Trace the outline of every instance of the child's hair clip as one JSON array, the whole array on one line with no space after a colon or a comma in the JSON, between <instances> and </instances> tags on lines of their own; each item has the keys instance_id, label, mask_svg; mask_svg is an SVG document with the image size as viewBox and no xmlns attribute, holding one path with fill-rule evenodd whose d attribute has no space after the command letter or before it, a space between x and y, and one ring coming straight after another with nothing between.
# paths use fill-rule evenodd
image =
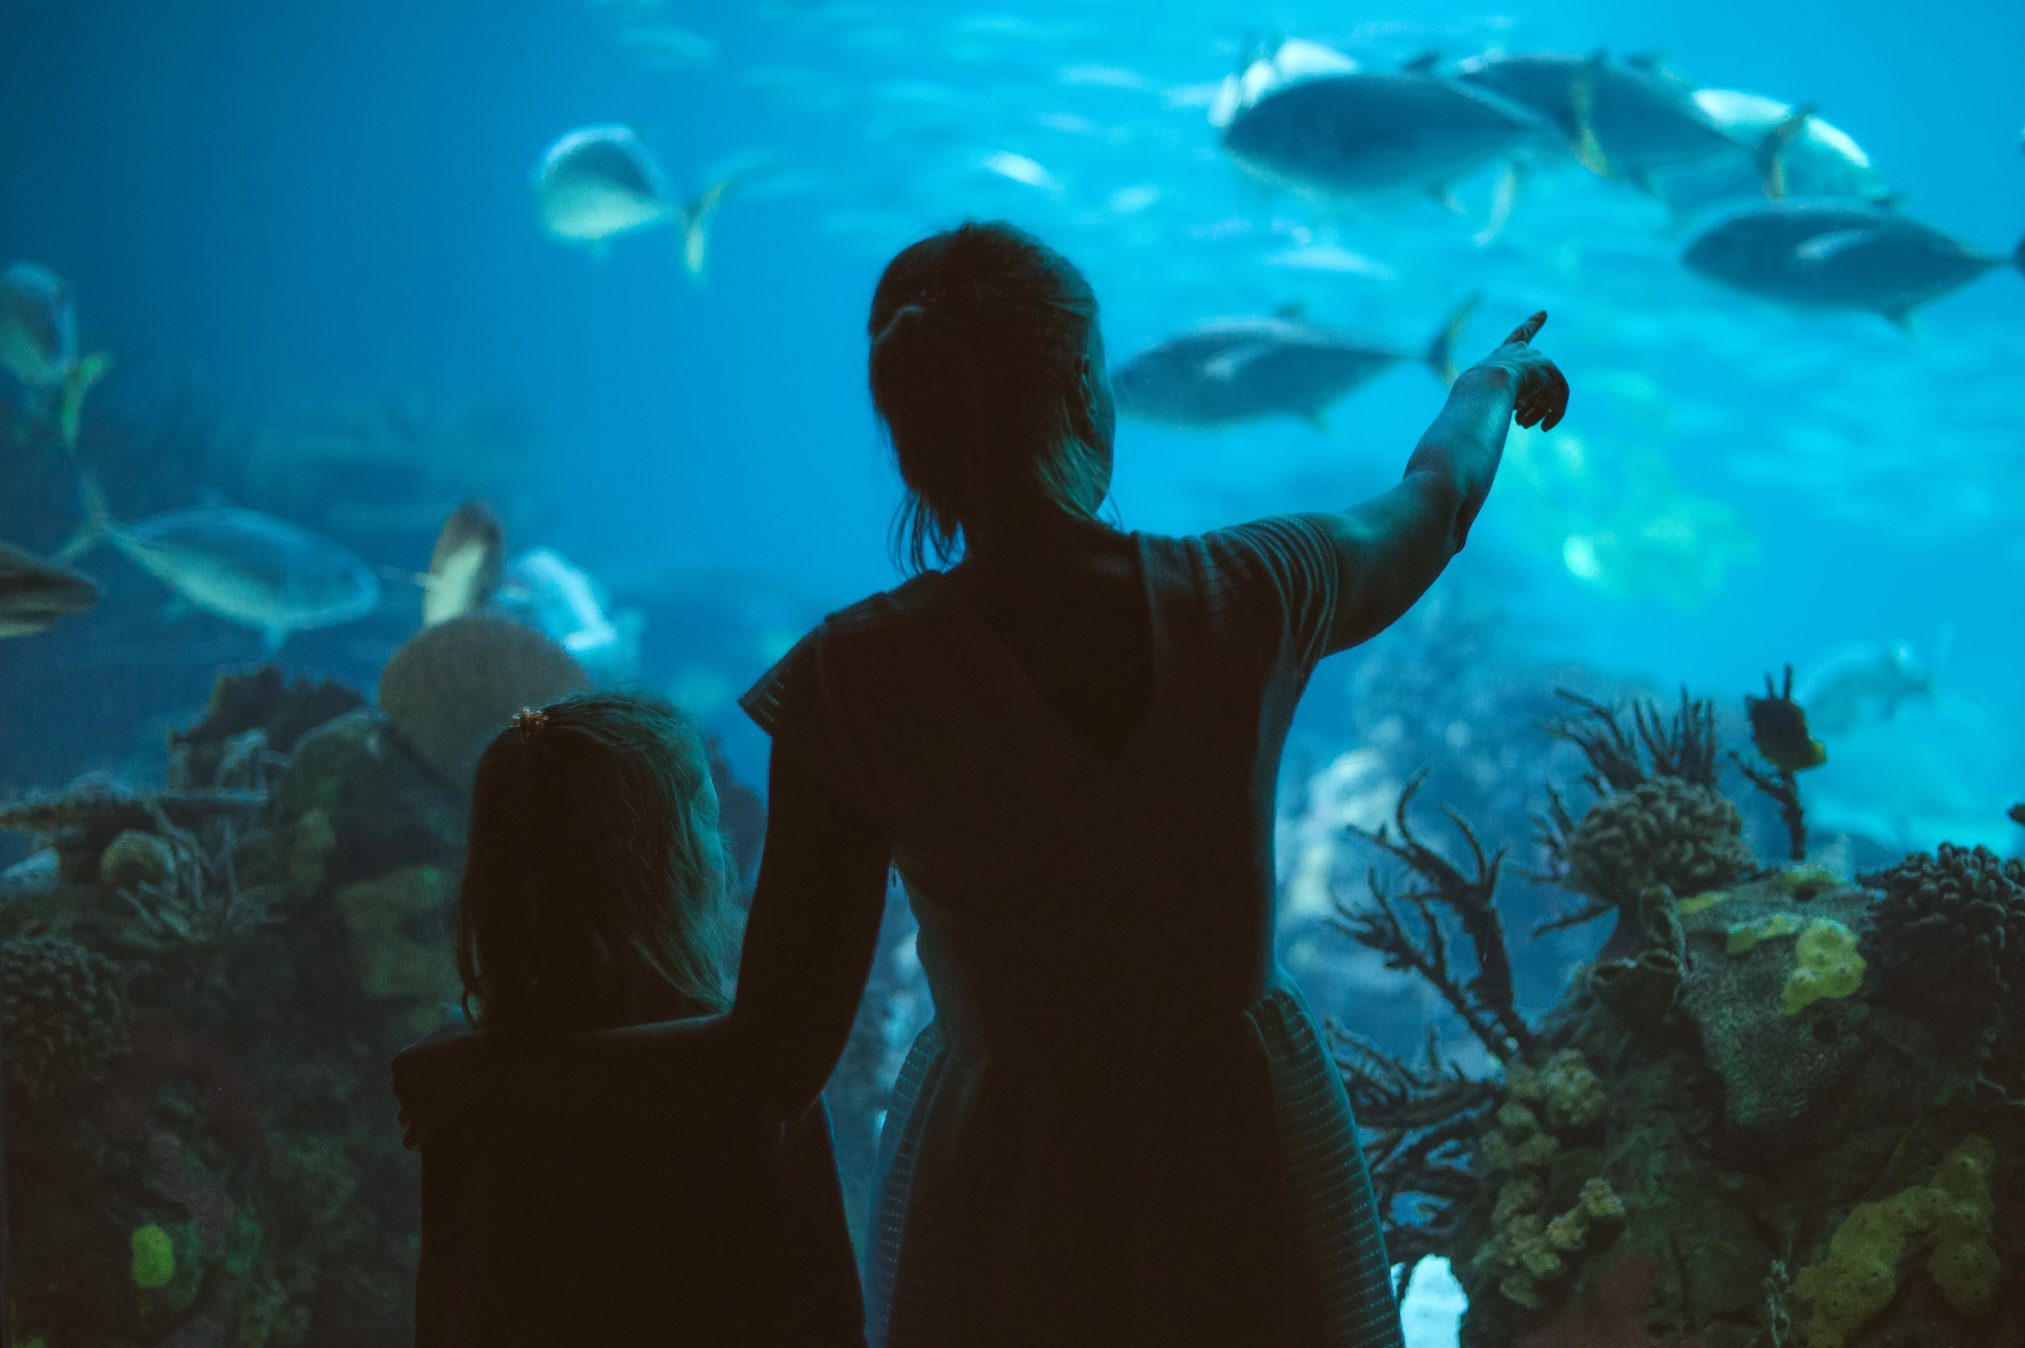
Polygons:
<instances>
[{"instance_id":1,"label":"child's hair clip","mask_svg":"<svg viewBox=\"0 0 2025 1348\"><path fill-rule=\"evenodd\" d=\"M531 738L537 733L548 728L550 722L549 713L545 709L526 708L512 717L510 724L521 732L522 736Z\"/></svg>"}]
</instances>

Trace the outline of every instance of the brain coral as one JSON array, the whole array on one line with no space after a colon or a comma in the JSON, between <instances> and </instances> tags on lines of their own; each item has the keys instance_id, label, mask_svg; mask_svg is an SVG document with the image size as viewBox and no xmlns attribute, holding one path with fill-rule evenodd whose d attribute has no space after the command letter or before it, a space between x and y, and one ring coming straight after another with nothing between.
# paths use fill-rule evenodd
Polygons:
<instances>
[{"instance_id":1,"label":"brain coral","mask_svg":"<svg viewBox=\"0 0 2025 1348\"><path fill-rule=\"evenodd\" d=\"M533 629L505 619L476 615L457 618L424 630L398 650L381 675L378 698L388 721L401 740L448 782L461 790L468 787L485 746L516 712L584 690L590 681L584 669L561 647Z\"/></svg>"},{"instance_id":2,"label":"brain coral","mask_svg":"<svg viewBox=\"0 0 2025 1348\"><path fill-rule=\"evenodd\" d=\"M68 1086L93 1084L128 1047L124 1007L109 960L69 940L58 937L27 937L0 945L0 1035L4 1035L7 1093L36 1104L46 1102Z\"/></svg>"},{"instance_id":3,"label":"brain coral","mask_svg":"<svg viewBox=\"0 0 2025 1348\"><path fill-rule=\"evenodd\" d=\"M1648 888L1662 885L1679 895L1724 887L1754 869L1754 861L1743 840L1741 815L1727 797L1674 777L1655 776L1604 797L1582 817L1567 845L1570 879L1576 888L1599 900L1628 905Z\"/></svg>"}]
</instances>

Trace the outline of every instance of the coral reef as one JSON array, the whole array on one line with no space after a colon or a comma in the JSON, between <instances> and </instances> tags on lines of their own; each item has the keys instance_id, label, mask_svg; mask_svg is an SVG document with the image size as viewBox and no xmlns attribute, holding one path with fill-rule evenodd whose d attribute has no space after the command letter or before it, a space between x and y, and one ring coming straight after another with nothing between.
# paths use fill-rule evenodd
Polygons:
<instances>
[{"instance_id":1,"label":"coral reef","mask_svg":"<svg viewBox=\"0 0 2025 1348\"><path fill-rule=\"evenodd\" d=\"M1756 864L1743 838L1743 819L1733 803L1715 790L1716 760L1713 707L1682 692L1680 710L1669 719L1649 703L1633 703L1631 729L1626 729L1617 713L1586 698L1564 694L1579 710L1574 716L1550 724L1551 732L1579 749L1591 767L1584 780L1599 799L1577 820L1558 792L1550 792L1551 807L1538 832L1550 866L1542 875L1589 899L1587 907L1547 928L1576 924L1614 913L1618 921L1604 953L1620 956L1644 944L1642 901L1647 892L1659 888L1679 896L1725 885L1750 872Z\"/></svg>"},{"instance_id":2,"label":"coral reef","mask_svg":"<svg viewBox=\"0 0 2025 1348\"><path fill-rule=\"evenodd\" d=\"M469 821L464 796L355 691L260 670L219 678L203 716L167 737L166 787L136 789L93 780L0 807L0 827L24 831L44 845L31 867L16 868L0 908L0 992L4 997L11 1298L21 1342L174 1348L353 1348L410 1338L419 1217L416 1160L402 1148L385 1079L391 1054L437 1024L458 992L447 927ZM871 1029L839 1114L839 1140L869 1155L895 1060L889 1001L865 1008ZM497 671L468 677L435 661L493 649L481 640L424 653L396 705L438 728L455 717L429 699L508 687ZM755 842L764 828L759 801L716 765ZM882 969L897 970L904 927L882 939ZM526 668L574 670L545 647Z\"/></svg>"},{"instance_id":3,"label":"coral reef","mask_svg":"<svg viewBox=\"0 0 2025 1348\"><path fill-rule=\"evenodd\" d=\"M460 791L468 788L483 749L514 713L585 689L589 675L560 646L532 629L505 619L472 614L438 624L416 635L394 655L380 676L379 702L396 734L444 780Z\"/></svg>"},{"instance_id":4,"label":"coral reef","mask_svg":"<svg viewBox=\"0 0 2025 1348\"><path fill-rule=\"evenodd\" d=\"M1821 863L1761 869L1724 826L1724 868L1625 896L1623 876L1679 842L1661 829L1625 853L1608 893L1572 861L1582 822L1559 808L1545 830L1554 873L1588 903L1556 928L1615 912L1619 927L1546 1015L1510 1025L1505 937L1495 916L1497 867L1457 819L1475 873L1434 854L1407 830L1404 799L1384 847L1417 878L1402 899L1374 873L1372 904L1341 914L1341 928L1426 985L1484 1047L1489 1066L1471 1074L1429 1051L1425 1064L1387 1055L1337 1027L1339 1062L1361 1121L1394 1257L1446 1256L1470 1297L1464 1348L1894 1348L1913 1343L1988 1348L2025 1342L2025 1233L1996 1218L2025 1201L2025 1084L2017 1069L2025 952L2025 865L1953 846L1852 883ZM1672 722L1645 708L1626 723L1593 703L1563 728L1587 759L1601 809L1657 782L1720 800L1707 707L1686 699ZM1477 972L1457 970L1460 927Z\"/></svg>"},{"instance_id":5,"label":"coral reef","mask_svg":"<svg viewBox=\"0 0 2025 1348\"><path fill-rule=\"evenodd\" d=\"M69 1089L98 1083L127 1049L127 1028L124 1004L110 960L61 936L20 937L0 945L0 1043L5 1045L6 1095L31 1107L45 1105Z\"/></svg>"},{"instance_id":6,"label":"coral reef","mask_svg":"<svg viewBox=\"0 0 2025 1348\"><path fill-rule=\"evenodd\" d=\"M1886 1198L1856 1205L1836 1230L1821 1261L1801 1270L1794 1284L1797 1297L1813 1307L1806 1336L1806 1348L1842 1348L1889 1305L1908 1273L1904 1258L1907 1247L1917 1241L1930 1249L1924 1268L1951 1308L1971 1320L1989 1313L2002 1269L1991 1239L1995 1212L1991 1180L1997 1157L1989 1140L1971 1135L1942 1162L1930 1183L1910 1186Z\"/></svg>"},{"instance_id":7,"label":"coral reef","mask_svg":"<svg viewBox=\"0 0 2025 1348\"><path fill-rule=\"evenodd\" d=\"M290 680L277 668L269 664L246 672L219 675L203 718L194 725L170 732L168 782L174 788L204 783L264 789L273 785L275 766L285 761L303 735L366 703L356 690L329 681Z\"/></svg>"}]
</instances>

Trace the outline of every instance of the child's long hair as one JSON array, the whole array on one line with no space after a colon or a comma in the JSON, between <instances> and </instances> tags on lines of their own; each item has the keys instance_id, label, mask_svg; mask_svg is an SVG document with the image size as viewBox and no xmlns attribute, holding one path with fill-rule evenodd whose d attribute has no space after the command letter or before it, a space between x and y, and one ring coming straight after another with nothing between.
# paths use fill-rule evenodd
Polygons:
<instances>
[{"instance_id":1,"label":"child's long hair","mask_svg":"<svg viewBox=\"0 0 2025 1348\"><path fill-rule=\"evenodd\" d=\"M466 865L455 913L455 950L467 1014L482 1028L536 1032L590 1029L705 1013L728 1006L727 864L705 746L691 719L666 702L644 697L592 693L522 714L489 745L477 767Z\"/></svg>"}]
</instances>

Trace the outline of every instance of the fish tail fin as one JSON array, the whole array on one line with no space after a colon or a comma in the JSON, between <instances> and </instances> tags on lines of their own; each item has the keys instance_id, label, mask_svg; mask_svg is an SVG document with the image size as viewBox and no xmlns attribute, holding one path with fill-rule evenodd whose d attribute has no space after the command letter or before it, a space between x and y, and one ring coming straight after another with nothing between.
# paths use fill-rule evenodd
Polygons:
<instances>
[{"instance_id":1,"label":"fish tail fin","mask_svg":"<svg viewBox=\"0 0 2025 1348\"><path fill-rule=\"evenodd\" d=\"M109 537L116 526L116 522L111 514L102 490L94 476L80 466L78 472L79 498L84 521L51 559L58 565L66 565Z\"/></svg>"},{"instance_id":2,"label":"fish tail fin","mask_svg":"<svg viewBox=\"0 0 2025 1348\"><path fill-rule=\"evenodd\" d=\"M2012 263L2021 273L2025 273L2025 239L2021 239L2012 256Z\"/></svg>"},{"instance_id":3,"label":"fish tail fin","mask_svg":"<svg viewBox=\"0 0 2025 1348\"><path fill-rule=\"evenodd\" d=\"M1756 158L1764 194L1775 201L1788 195L1789 186L1784 157L1792 145L1804 133L1808 122L1818 110L1817 105L1808 102L1793 108L1785 118L1762 137L1756 149Z\"/></svg>"},{"instance_id":4,"label":"fish tail fin","mask_svg":"<svg viewBox=\"0 0 2025 1348\"><path fill-rule=\"evenodd\" d=\"M1484 228L1474 236L1472 242L1479 247L1487 246L1501 237L1511 218L1520 189L1524 166L1519 159L1514 158L1506 161L1499 176L1489 217Z\"/></svg>"},{"instance_id":5,"label":"fish tail fin","mask_svg":"<svg viewBox=\"0 0 2025 1348\"><path fill-rule=\"evenodd\" d=\"M719 179L700 192L680 209L678 216L685 269L692 279L700 282L703 278L707 256L711 221L726 196L741 180L735 175Z\"/></svg>"},{"instance_id":6,"label":"fish tail fin","mask_svg":"<svg viewBox=\"0 0 2025 1348\"><path fill-rule=\"evenodd\" d=\"M1607 57L1600 49L1581 64L1570 83L1570 96L1574 130L1573 149L1578 160L1593 173L1606 178L1612 176L1612 168L1596 131L1595 116L1597 89Z\"/></svg>"},{"instance_id":7,"label":"fish tail fin","mask_svg":"<svg viewBox=\"0 0 2025 1348\"><path fill-rule=\"evenodd\" d=\"M1455 344L1481 298L1481 293L1472 293L1452 311L1427 347L1425 359L1445 384L1452 384L1457 377L1458 371L1453 355Z\"/></svg>"},{"instance_id":8,"label":"fish tail fin","mask_svg":"<svg viewBox=\"0 0 2025 1348\"><path fill-rule=\"evenodd\" d=\"M76 362L63 381L58 407L58 427L61 441L66 451L74 455L81 426L82 409L86 396L111 367L113 359L109 352L98 352L87 356Z\"/></svg>"}]
</instances>

